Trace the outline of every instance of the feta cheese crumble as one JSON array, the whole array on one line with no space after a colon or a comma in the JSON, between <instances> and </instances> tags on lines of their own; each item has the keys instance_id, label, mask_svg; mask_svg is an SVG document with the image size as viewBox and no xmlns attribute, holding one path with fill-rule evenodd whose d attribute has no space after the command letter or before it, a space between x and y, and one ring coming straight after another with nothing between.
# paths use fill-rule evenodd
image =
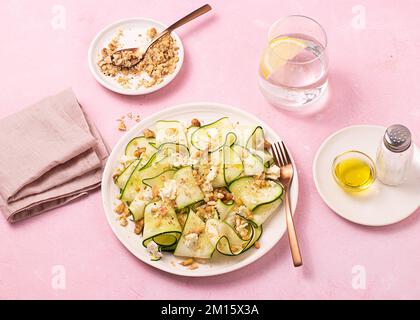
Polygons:
<instances>
[{"instance_id":1,"label":"feta cheese crumble","mask_svg":"<svg viewBox=\"0 0 420 320\"><path fill-rule=\"evenodd\" d=\"M280 169L277 165L273 165L267 169L266 172L266 177L270 179L278 179L280 176Z\"/></svg>"},{"instance_id":2,"label":"feta cheese crumble","mask_svg":"<svg viewBox=\"0 0 420 320\"><path fill-rule=\"evenodd\" d=\"M152 188L148 187L146 187L141 194L141 198L145 201L151 201L153 198L153 193Z\"/></svg>"},{"instance_id":3,"label":"feta cheese crumble","mask_svg":"<svg viewBox=\"0 0 420 320\"><path fill-rule=\"evenodd\" d=\"M208 174L207 175L205 180L201 187L204 192L212 192L213 190L212 181L216 178L217 174L218 167L213 165L210 169Z\"/></svg>"},{"instance_id":4,"label":"feta cheese crumble","mask_svg":"<svg viewBox=\"0 0 420 320\"><path fill-rule=\"evenodd\" d=\"M176 167L180 167L188 165L188 163L189 159L183 156L183 155L179 153L175 153L170 156L170 160L169 161L172 166Z\"/></svg>"},{"instance_id":5,"label":"feta cheese crumble","mask_svg":"<svg viewBox=\"0 0 420 320\"><path fill-rule=\"evenodd\" d=\"M206 226L206 231L209 238L212 243L218 242L217 241L219 237L219 234L217 226L217 224L213 223L207 223Z\"/></svg>"},{"instance_id":6,"label":"feta cheese crumble","mask_svg":"<svg viewBox=\"0 0 420 320\"><path fill-rule=\"evenodd\" d=\"M164 184L163 188L160 190L159 195L162 199L176 200L177 185L176 180L172 179L171 180L165 181Z\"/></svg>"},{"instance_id":7,"label":"feta cheese crumble","mask_svg":"<svg viewBox=\"0 0 420 320\"><path fill-rule=\"evenodd\" d=\"M147 251L151 256L153 260L157 260L161 258L163 255L159 250L159 248L157 244L153 241L150 241L147 246L146 249Z\"/></svg>"},{"instance_id":8,"label":"feta cheese crumble","mask_svg":"<svg viewBox=\"0 0 420 320\"><path fill-rule=\"evenodd\" d=\"M206 178L206 182L210 182L210 183L216 178L217 174L218 167L214 165L210 168L210 169L208 174Z\"/></svg>"},{"instance_id":9,"label":"feta cheese crumble","mask_svg":"<svg viewBox=\"0 0 420 320\"><path fill-rule=\"evenodd\" d=\"M188 248L193 249L198 243L199 235L196 233L191 233L187 235L185 235L185 244Z\"/></svg>"}]
</instances>

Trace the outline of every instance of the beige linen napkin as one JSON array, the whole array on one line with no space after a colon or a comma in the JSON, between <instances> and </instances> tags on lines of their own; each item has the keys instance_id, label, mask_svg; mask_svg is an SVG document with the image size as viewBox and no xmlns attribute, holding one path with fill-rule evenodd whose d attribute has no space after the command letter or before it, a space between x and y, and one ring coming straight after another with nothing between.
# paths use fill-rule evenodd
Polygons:
<instances>
[{"instance_id":1,"label":"beige linen napkin","mask_svg":"<svg viewBox=\"0 0 420 320\"><path fill-rule=\"evenodd\" d=\"M108 151L99 133L92 123L85 116L72 90L68 89L54 96L49 97L17 113L0 120L0 208L9 222L15 222L62 205L74 199L87 195L88 191L95 189L100 186L103 166L108 156Z\"/></svg>"}]
</instances>

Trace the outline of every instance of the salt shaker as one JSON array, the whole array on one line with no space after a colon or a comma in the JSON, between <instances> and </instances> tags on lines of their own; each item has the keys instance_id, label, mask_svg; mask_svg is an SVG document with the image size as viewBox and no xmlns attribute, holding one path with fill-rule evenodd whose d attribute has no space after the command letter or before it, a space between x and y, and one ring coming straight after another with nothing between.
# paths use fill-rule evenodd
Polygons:
<instances>
[{"instance_id":1,"label":"salt shaker","mask_svg":"<svg viewBox=\"0 0 420 320\"><path fill-rule=\"evenodd\" d=\"M411 134L408 128L402 125L397 124L388 127L381 142L377 152L376 164L377 168L377 178L383 183L387 185L396 186L401 184L405 181L413 159L413 145L411 139Z\"/></svg>"}]
</instances>

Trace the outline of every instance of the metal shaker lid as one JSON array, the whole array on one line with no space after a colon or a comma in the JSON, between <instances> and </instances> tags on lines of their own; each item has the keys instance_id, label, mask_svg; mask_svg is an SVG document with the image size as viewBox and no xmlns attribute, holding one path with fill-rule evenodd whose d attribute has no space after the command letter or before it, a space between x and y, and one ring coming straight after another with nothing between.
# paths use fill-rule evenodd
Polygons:
<instances>
[{"instance_id":1,"label":"metal shaker lid","mask_svg":"<svg viewBox=\"0 0 420 320\"><path fill-rule=\"evenodd\" d=\"M391 151L398 153L402 152L408 149L411 145L411 134L410 130L406 127L402 125L396 124L388 127L385 133L383 140L386 147Z\"/></svg>"}]
</instances>

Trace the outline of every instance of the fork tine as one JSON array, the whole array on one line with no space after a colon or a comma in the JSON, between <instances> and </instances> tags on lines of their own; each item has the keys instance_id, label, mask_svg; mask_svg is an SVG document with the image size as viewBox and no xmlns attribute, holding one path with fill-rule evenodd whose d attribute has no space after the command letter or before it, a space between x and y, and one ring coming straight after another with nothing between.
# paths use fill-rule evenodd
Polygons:
<instances>
[{"instance_id":1,"label":"fork tine","mask_svg":"<svg viewBox=\"0 0 420 320\"><path fill-rule=\"evenodd\" d=\"M274 148L277 160L279 166L283 166L284 165L283 158L280 151L280 146L278 142L274 144Z\"/></svg>"},{"instance_id":2,"label":"fork tine","mask_svg":"<svg viewBox=\"0 0 420 320\"><path fill-rule=\"evenodd\" d=\"M279 163L278 158L276 154L276 152L274 148L274 145L272 145L271 148L271 150L275 164L279 166Z\"/></svg>"},{"instance_id":3,"label":"fork tine","mask_svg":"<svg viewBox=\"0 0 420 320\"><path fill-rule=\"evenodd\" d=\"M274 147L274 143L271 147L272 154L275 162L275 164L279 166L280 165L279 162L276 151Z\"/></svg>"},{"instance_id":4,"label":"fork tine","mask_svg":"<svg viewBox=\"0 0 420 320\"><path fill-rule=\"evenodd\" d=\"M285 156L285 160L287 164L291 164L291 160L287 149L283 141L282 140L282 144Z\"/></svg>"},{"instance_id":5,"label":"fork tine","mask_svg":"<svg viewBox=\"0 0 420 320\"><path fill-rule=\"evenodd\" d=\"M283 166L287 165L287 163L283 148L280 144L281 143L278 143L278 147L280 151L280 154L282 161Z\"/></svg>"}]
</instances>

